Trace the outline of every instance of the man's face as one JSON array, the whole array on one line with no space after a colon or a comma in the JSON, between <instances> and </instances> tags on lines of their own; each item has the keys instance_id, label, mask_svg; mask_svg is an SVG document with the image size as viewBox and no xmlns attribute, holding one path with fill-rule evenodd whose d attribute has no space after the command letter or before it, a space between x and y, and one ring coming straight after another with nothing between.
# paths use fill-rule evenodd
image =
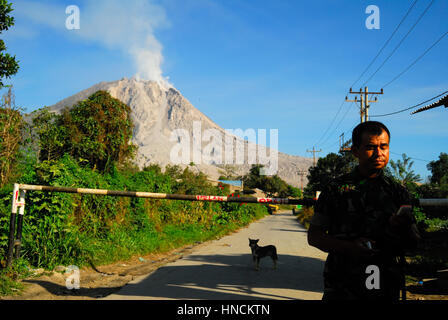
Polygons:
<instances>
[{"instance_id":1,"label":"man's face","mask_svg":"<svg viewBox=\"0 0 448 320\"><path fill-rule=\"evenodd\" d=\"M383 168L388 164L389 158L389 137L386 131L383 130L380 135L376 135L365 132L363 133L361 143L359 147L353 147L353 154L358 158L359 162L360 169L365 172L374 172L379 170Z\"/></svg>"}]
</instances>

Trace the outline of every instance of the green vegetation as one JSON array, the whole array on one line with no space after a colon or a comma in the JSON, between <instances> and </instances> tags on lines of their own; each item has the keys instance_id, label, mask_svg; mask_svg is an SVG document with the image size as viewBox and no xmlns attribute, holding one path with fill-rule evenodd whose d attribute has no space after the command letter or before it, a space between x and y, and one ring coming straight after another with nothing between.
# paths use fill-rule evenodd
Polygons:
<instances>
[{"instance_id":1,"label":"green vegetation","mask_svg":"<svg viewBox=\"0 0 448 320\"><path fill-rule=\"evenodd\" d=\"M20 109L15 106L14 99L11 86L2 98L0 102L0 187L3 187L9 180L13 179L16 171L17 159L20 155L19 149L20 143L25 142L22 137L25 127Z\"/></svg>"},{"instance_id":2,"label":"green vegetation","mask_svg":"<svg viewBox=\"0 0 448 320\"><path fill-rule=\"evenodd\" d=\"M0 294L8 294L12 285L10 279L20 277L15 269L18 262L28 268L40 268L51 269L58 265L76 265L80 267L93 263L99 265L155 252L164 252L185 245L218 237L243 226L267 214L266 207L255 204L247 204L180 201L58 193L28 192L26 198L26 213L24 219L21 258L14 264L13 269L0 272ZM43 185L168 193L228 195L229 191L211 185L204 174L174 166L167 166L164 171L157 165L153 164L140 170L130 163L136 148L129 143L132 130L128 107L105 92L98 92L57 116L44 110L36 116L33 122L31 141L39 147L33 153L31 146L14 150L16 165L0 189L0 257L6 259L8 242L12 189L12 182ZM26 129L22 117L18 117L17 128ZM8 117L1 118L0 127L16 113L10 113ZM18 144L27 142L22 139Z\"/></svg>"},{"instance_id":3,"label":"green vegetation","mask_svg":"<svg viewBox=\"0 0 448 320\"><path fill-rule=\"evenodd\" d=\"M269 197L277 196L282 198L289 197L293 197L297 198L301 196L300 190L286 183L286 182L276 175L268 176L261 174L261 170L263 167L263 165L255 164L251 168L248 174L242 177L245 189L253 189L257 188L266 192Z\"/></svg>"},{"instance_id":4,"label":"green vegetation","mask_svg":"<svg viewBox=\"0 0 448 320\"><path fill-rule=\"evenodd\" d=\"M129 258L133 255L157 251L165 251L189 243L205 240L246 224L266 213L262 207L258 206L180 201L176 201L55 193L29 192L27 198L26 217L23 228L23 237L22 256L32 265L36 267L51 268L60 264L65 265L72 264L83 266L92 260L97 264L108 263L116 260ZM186 169L177 176L157 172L154 167L140 171L112 169L110 173L102 174L80 164L69 155L65 154L60 160L48 160L30 165L20 181L24 183L59 186L72 186L118 190L126 190L171 193L194 193L223 194L219 189L207 184L204 176ZM11 188L3 188L2 219L6 222L10 206ZM6 253L7 239L3 236L0 249L3 257ZM1 234L7 235L8 223L3 223Z\"/></svg>"},{"instance_id":5,"label":"green vegetation","mask_svg":"<svg viewBox=\"0 0 448 320\"><path fill-rule=\"evenodd\" d=\"M64 154L68 154L77 159L81 159L92 168L104 173L114 163L121 165L132 159L137 147L129 143L132 133L133 126L130 116L130 107L118 100L113 98L106 91L98 91L85 100L80 102L71 109L64 109L61 115L56 115L45 109L33 119L33 128L36 132L40 147L39 161L58 159Z\"/></svg>"},{"instance_id":6,"label":"green vegetation","mask_svg":"<svg viewBox=\"0 0 448 320\"><path fill-rule=\"evenodd\" d=\"M322 191L324 186L328 185L333 179L339 176L350 172L357 164L356 159L350 152L341 151L340 154L330 153L325 157L320 158L314 167L310 167L307 178L308 180L308 184L304 190L305 197L314 198L317 191Z\"/></svg>"},{"instance_id":7,"label":"green vegetation","mask_svg":"<svg viewBox=\"0 0 448 320\"><path fill-rule=\"evenodd\" d=\"M389 164L392 170L390 171L394 178L398 181L404 186L414 183L422 181L420 175L414 173L412 167L414 162L404 153L402 155L402 160L398 159L396 162L392 160L389 161Z\"/></svg>"}]
</instances>

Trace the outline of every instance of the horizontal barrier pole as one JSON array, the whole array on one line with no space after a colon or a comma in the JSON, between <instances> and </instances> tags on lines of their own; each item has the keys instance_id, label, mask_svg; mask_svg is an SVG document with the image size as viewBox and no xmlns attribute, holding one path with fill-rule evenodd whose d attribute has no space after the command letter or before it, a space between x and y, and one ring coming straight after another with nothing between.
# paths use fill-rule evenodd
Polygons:
<instances>
[{"instance_id":1,"label":"horizontal barrier pole","mask_svg":"<svg viewBox=\"0 0 448 320\"><path fill-rule=\"evenodd\" d=\"M316 199L277 198L265 198L241 196L225 196L203 195L191 195L173 194L157 193L134 191L123 191L99 189L78 188L60 187L35 185L19 184L19 190L40 191L53 192L76 193L83 194L104 195L147 198L158 199L198 201L207 201L249 203L279 204L300 205L312 206L316 204ZM444 206L448 207L448 199L444 198L438 199L418 199L414 205L425 206Z\"/></svg>"},{"instance_id":2,"label":"horizontal barrier pole","mask_svg":"<svg viewBox=\"0 0 448 320\"><path fill-rule=\"evenodd\" d=\"M173 194L157 193L133 191L122 191L99 189L76 188L45 186L37 185L19 184L20 190L55 192L101 195L135 197L158 199L183 200L194 201L206 201L250 203L278 204L303 205L307 205L312 206L317 202L313 199L302 199L280 198L265 198L241 196L225 196L203 195L191 195Z\"/></svg>"},{"instance_id":3,"label":"horizontal barrier pole","mask_svg":"<svg viewBox=\"0 0 448 320\"><path fill-rule=\"evenodd\" d=\"M432 199L419 199L419 205L422 206L441 206L448 207L448 198L434 198Z\"/></svg>"}]
</instances>

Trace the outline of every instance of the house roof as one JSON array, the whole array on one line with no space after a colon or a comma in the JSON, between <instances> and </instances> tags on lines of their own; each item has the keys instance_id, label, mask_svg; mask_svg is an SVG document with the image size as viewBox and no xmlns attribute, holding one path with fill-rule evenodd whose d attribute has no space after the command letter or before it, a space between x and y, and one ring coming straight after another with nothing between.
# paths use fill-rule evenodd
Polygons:
<instances>
[{"instance_id":1,"label":"house roof","mask_svg":"<svg viewBox=\"0 0 448 320\"><path fill-rule=\"evenodd\" d=\"M427 110L440 106L444 105L446 109L447 107L448 109L448 94L444 96L437 101L424 107L420 108L415 111L414 111L410 114L413 114Z\"/></svg>"}]
</instances>

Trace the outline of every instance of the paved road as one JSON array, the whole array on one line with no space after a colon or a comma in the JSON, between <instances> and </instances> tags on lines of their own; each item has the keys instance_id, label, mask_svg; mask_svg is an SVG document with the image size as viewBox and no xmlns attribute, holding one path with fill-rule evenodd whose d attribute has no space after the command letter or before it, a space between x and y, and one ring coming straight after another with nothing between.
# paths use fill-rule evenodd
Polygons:
<instances>
[{"instance_id":1,"label":"paved road","mask_svg":"<svg viewBox=\"0 0 448 320\"><path fill-rule=\"evenodd\" d=\"M182 299L227 300L236 299L240 300L249 299L321 299L323 290L322 275L323 266L326 254L308 245L306 238L306 230L298 223L296 218L289 212L283 212L264 218L237 232L217 240L211 241L194 248L191 253L176 261L165 265L149 275L138 278L124 287L116 293L104 299ZM248 237L260 240L259 245L274 244L277 248L279 258L277 269L273 270L273 264L270 258L261 259L259 272L254 268L248 244Z\"/></svg>"}]
</instances>

